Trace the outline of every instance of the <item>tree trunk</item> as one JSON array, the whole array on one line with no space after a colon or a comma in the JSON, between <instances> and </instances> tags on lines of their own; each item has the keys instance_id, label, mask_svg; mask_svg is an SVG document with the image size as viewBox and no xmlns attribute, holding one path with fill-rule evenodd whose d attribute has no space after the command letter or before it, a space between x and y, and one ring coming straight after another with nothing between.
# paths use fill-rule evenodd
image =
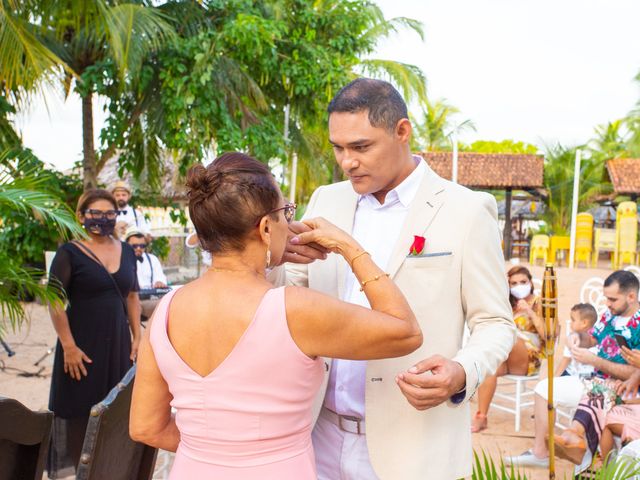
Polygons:
<instances>
[{"instance_id":1,"label":"tree trunk","mask_svg":"<svg viewBox=\"0 0 640 480\"><path fill-rule=\"evenodd\" d=\"M503 232L504 256L505 260L509 260L511 256L512 238L511 212L512 198L512 191L511 187L506 189L505 204L505 223Z\"/></svg>"},{"instance_id":2,"label":"tree trunk","mask_svg":"<svg viewBox=\"0 0 640 480\"><path fill-rule=\"evenodd\" d=\"M93 118L92 97L92 93L88 93L87 95L82 97L82 122L83 144L83 185L85 191L89 189L97 187L97 178L96 157L94 145Z\"/></svg>"}]
</instances>

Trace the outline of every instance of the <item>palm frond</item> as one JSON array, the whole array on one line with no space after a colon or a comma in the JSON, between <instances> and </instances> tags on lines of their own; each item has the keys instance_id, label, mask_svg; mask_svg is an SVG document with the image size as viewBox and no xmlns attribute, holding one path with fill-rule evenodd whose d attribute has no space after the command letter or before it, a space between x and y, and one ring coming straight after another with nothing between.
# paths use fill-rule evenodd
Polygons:
<instances>
[{"instance_id":1,"label":"palm frond","mask_svg":"<svg viewBox=\"0 0 640 480\"><path fill-rule=\"evenodd\" d=\"M414 65L404 63L391 60L375 59L367 59L361 61L358 67L366 76L392 81L399 89L408 103L415 99L422 103L427 101L426 82L426 77L420 68Z\"/></svg>"},{"instance_id":2,"label":"palm frond","mask_svg":"<svg viewBox=\"0 0 640 480\"><path fill-rule=\"evenodd\" d=\"M42 43L36 34L34 26L25 18L15 15L10 2L3 0L0 4L0 83L6 91L16 93L20 89L27 91L37 88L42 80L52 82L60 73L60 69L71 70L59 57Z\"/></svg>"},{"instance_id":3,"label":"palm frond","mask_svg":"<svg viewBox=\"0 0 640 480\"><path fill-rule=\"evenodd\" d=\"M175 32L166 16L159 10L139 5L127 3L101 9L104 20L104 25L112 53L122 75L126 73L135 76L145 55L152 51L156 51L166 42L175 37Z\"/></svg>"},{"instance_id":4,"label":"palm frond","mask_svg":"<svg viewBox=\"0 0 640 480\"><path fill-rule=\"evenodd\" d=\"M51 305L63 305L66 299L65 293L60 283L53 279L43 284L40 280L46 272L36 269L20 267L14 264L13 260L0 252L0 337L5 328L7 320L14 332L25 317L25 314L21 299L34 298L41 303Z\"/></svg>"},{"instance_id":5,"label":"palm frond","mask_svg":"<svg viewBox=\"0 0 640 480\"><path fill-rule=\"evenodd\" d=\"M383 19L380 21L376 21L372 27L362 35L366 38L370 39L373 44L379 40L385 38L402 30L407 29L414 31L419 36L422 41L424 41L424 26L421 21L406 17L396 17L389 19Z\"/></svg>"},{"instance_id":6,"label":"palm frond","mask_svg":"<svg viewBox=\"0 0 640 480\"><path fill-rule=\"evenodd\" d=\"M34 172L28 173L23 177L15 178L6 171L0 174L0 204L22 212L26 214L33 214L45 221L54 225L64 239L72 235L84 236L84 232L80 227L73 212L55 196L49 193L39 190L45 179L43 176L39 178Z\"/></svg>"}]
</instances>

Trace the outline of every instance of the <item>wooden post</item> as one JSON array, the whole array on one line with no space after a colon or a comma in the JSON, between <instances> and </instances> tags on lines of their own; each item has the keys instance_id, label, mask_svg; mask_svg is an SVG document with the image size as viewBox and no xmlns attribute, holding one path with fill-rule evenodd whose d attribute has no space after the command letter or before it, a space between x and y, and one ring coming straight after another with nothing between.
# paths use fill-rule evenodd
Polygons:
<instances>
[{"instance_id":1,"label":"wooden post","mask_svg":"<svg viewBox=\"0 0 640 480\"><path fill-rule=\"evenodd\" d=\"M505 260L509 260L511 255L512 238L511 229L511 216L512 194L512 188L508 187L506 190L505 203L505 223L503 233L504 255Z\"/></svg>"},{"instance_id":2,"label":"wooden post","mask_svg":"<svg viewBox=\"0 0 640 480\"><path fill-rule=\"evenodd\" d=\"M557 282L553 264L547 263L543 276L542 295L542 312L544 320L545 338L545 351L547 359L548 377L548 396L547 400L548 418L549 480L555 480L555 452L554 439L555 413L553 397L554 371L554 358L555 342L557 335L558 320L557 315Z\"/></svg>"}]
</instances>

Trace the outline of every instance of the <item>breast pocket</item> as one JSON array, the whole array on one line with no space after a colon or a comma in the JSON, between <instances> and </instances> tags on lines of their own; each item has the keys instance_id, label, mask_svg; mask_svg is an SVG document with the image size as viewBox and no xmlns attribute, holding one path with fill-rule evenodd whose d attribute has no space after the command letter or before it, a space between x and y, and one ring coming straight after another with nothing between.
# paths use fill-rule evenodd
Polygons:
<instances>
[{"instance_id":1,"label":"breast pocket","mask_svg":"<svg viewBox=\"0 0 640 480\"><path fill-rule=\"evenodd\" d=\"M404 266L411 268L444 269L450 267L453 261L453 254L448 254L433 256L419 256L415 257L409 256L404 260Z\"/></svg>"}]
</instances>

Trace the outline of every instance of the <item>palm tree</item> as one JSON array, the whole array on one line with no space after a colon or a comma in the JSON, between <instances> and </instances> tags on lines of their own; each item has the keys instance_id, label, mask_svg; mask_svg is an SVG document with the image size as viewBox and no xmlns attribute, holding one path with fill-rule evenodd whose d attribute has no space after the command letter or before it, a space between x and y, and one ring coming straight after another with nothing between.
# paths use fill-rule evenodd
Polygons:
<instances>
[{"instance_id":1,"label":"palm tree","mask_svg":"<svg viewBox=\"0 0 640 480\"><path fill-rule=\"evenodd\" d=\"M74 214L59 197L43 189L47 177L33 168L22 172L18 168L14 168L8 158L13 155L8 151L0 153L0 209L8 208L37 218L42 222L57 228L62 238L66 238L70 235L84 236L83 231L77 222ZM0 252L0 337L8 322L13 330L20 326L25 314L21 300L26 297L33 297L45 304L65 301L65 295L60 285L54 281L43 284L39 281L44 272L40 270L22 266L2 248ZM4 218L0 217L3 228L11 228Z\"/></svg>"},{"instance_id":2,"label":"palm tree","mask_svg":"<svg viewBox=\"0 0 640 480\"><path fill-rule=\"evenodd\" d=\"M444 99L440 99L433 101L427 100L423 104L421 118L417 120L414 126L413 148L422 151L434 151L451 150L449 137L453 130L457 132L468 129L475 130L475 126L471 120L467 120L463 121L456 126L452 117L459 113L458 109L450 104Z\"/></svg>"},{"instance_id":3,"label":"palm tree","mask_svg":"<svg viewBox=\"0 0 640 480\"><path fill-rule=\"evenodd\" d=\"M569 230L571 219L571 206L573 191L574 170L576 150L583 147L568 148L558 144L545 149L544 185L548 193L548 207L543 217L552 233L559 235L566 234ZM592 156L581 161L580 188L578 200L580 209L584 210L592 206L595 196L611 192L611 185L602 182L603 170L603 163L598 159Z\"/></svg>"},{"instance_id":4,"label":"palm tree","mask_svg":"<svg viewBox=\"0 0 640 480\"><path fill-rule=\"evenodd\" d=\"M595 136L588 144L591 154L602 162L614 158L618 158L628 153L627 142L628 132L625 131L627 124L626 119L620 119L600 125L595 128Z\"/></svg>"},{"instance_id":5,"label":"palm tree","mask_svg":"<svg viewBox=\"0 0 640 480\"><path fill-rule=\"evenodd\" d=\"M158 10L141 1L129 2L114 0L0 0L0 85L18 101L25 100L25 95L46 85L61 87L65 95L69 95L73 82L82 102L83 167L85 188L96 187L98 170L93 135L93 100L96 83L102 81L101 75L112 64L120 77L136 76L148 52L156 50L173 35L173 29ZM114 153L112 149L106 148L110 155Z\"/></svg>"}]
</instances>

